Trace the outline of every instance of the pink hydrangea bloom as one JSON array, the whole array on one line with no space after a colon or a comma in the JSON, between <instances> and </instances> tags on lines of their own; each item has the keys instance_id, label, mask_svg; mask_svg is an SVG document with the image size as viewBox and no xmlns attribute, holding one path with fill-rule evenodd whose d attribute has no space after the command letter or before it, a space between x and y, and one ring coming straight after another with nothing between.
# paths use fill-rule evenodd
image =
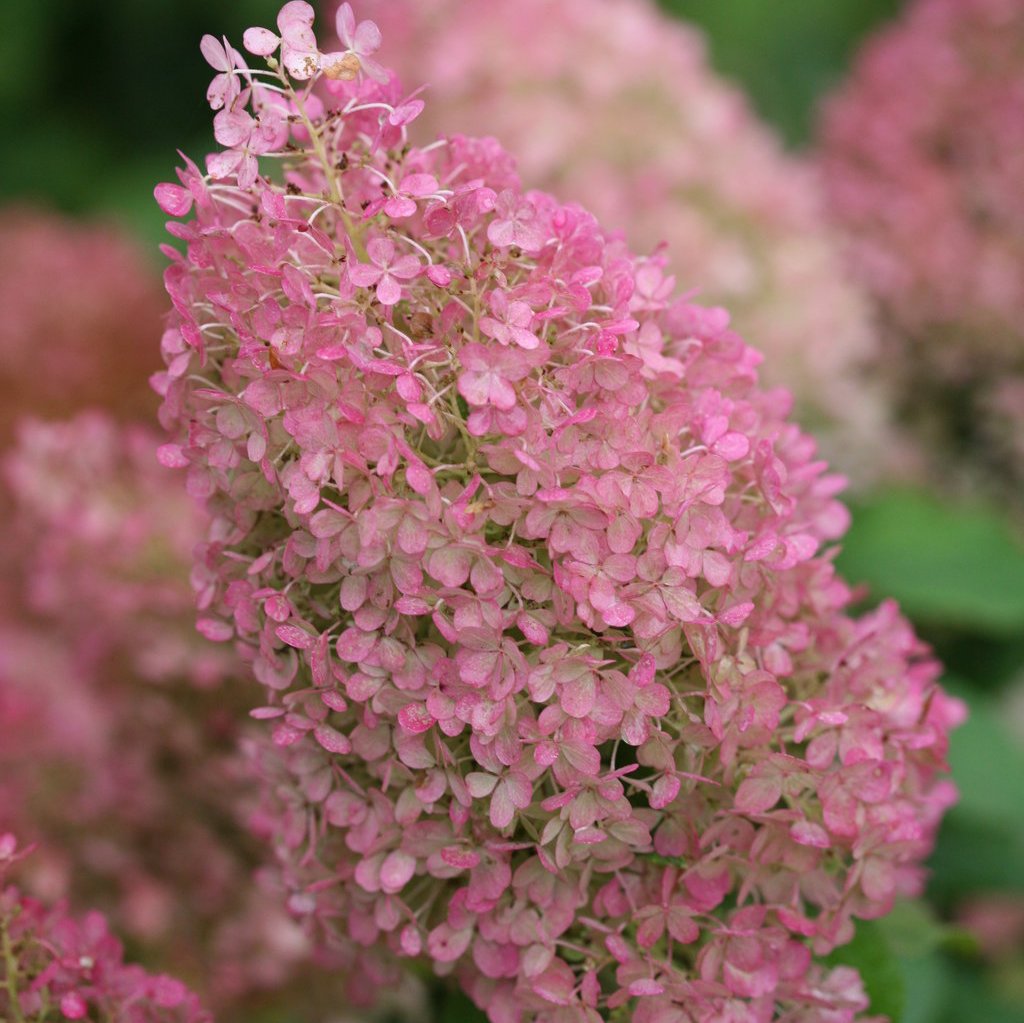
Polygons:
<instances>
[{"instance_id":1,"label":"pink hydrangea bloom","mask_svg":"<svg viewBox=\"0 0 1024 1023\"><path fill-rule=\"evenodd\" d=\"M150 268L148 255L124 233L110 225L80 223L59 215L22 208L0 210L0 444L9 443L20 415L64 417L91 405L101 405L126 418L152 413L153 403L146 381L158 366L146 337L159 337L162 302L157 274Z\"/></svg>"},{"instance_id":2,"label":"pink hydrangea bloom","mask_svg":"<svg viewBox=\"0 0 1024 1023\"><path fill-rule=\"evenodd\" d=\"M516 157L524 182L587 206L608 229L622 229L631 245L644 252L666 241L668 265L684 288L697 290L700 302L727 306L737 330L767 355L763 379L792 390L800 423L813 428L830 456L858 479L869 479L878 471L887 447L884 396L863 371L878 349L867 303L846 275L822 206L819 181L808 162L785 153L769 129L758 121L740 92L711 71L699 32L659 12L652 0L602 0L598 12L590 0L368 0L360 8L382 26L385 54L406 81L428 83L429 105L409 130L414 141L425 143L446 132L495 135Z\"/></svg>"},{"instance_id":3,"label":"pink hydrangea bloom","mask_svg":"<svg viewBox=\"0 0 1024 1023\"><path fill-rule=\"evenodd\" d=\"M759 356L730 328L727 314L674 296L664 256L638 257L581 207L520 187L511 159L495 140L453 136L418 147L406 139L410 100L395 77L316 78L298 89L280 72L283 100L298 110L277 176L202 178L191 164L179 173L203 203L169 230L188 244L164 276L175 310L163 341L162 420L172 435L163 458L180 467L211 520L194 572L205 631L248 652L276 752L267 751L264 820L284 867L292 909L362 983L387 982L387 958L425 957L441 973L454 973L495 1023L596 1021L617 1010L640 1023L854 1019L867 1003L855 971L826 969L814 958L851 938L855 918L877 916L921 886L921 866L953 787L942 778L948 731L962 710L937 687L938 666L891 603L858 620L845 613L852 595L831 564L848 519L813 442L788 421L789 397L758 385ZM376 201L410 175L431 175L439 187L393 215ZM421 269L379 290L390 255L415 257Z\"/></svg>"},{"instance_id":4,"label":"pink hydrangea bloom","mask_svg":"<svg viewBox=\"0 0 1024 1023\"><path fill-rule=\"evenodd\" d=\"M940 483L983 481L1019 503L1024 481L1024 199L1024 7L1016 0L913 0L898 21L881 29L864 47L847 82L826 106L821 127L820 157L835 218L848 236L851 267L877 302L887 335L881 370L891 377L898 408L920 446L920 457Z\"/></svg>"},{"instance_id":5,"label":"pink hydrangea bloom","mask_svg":"<svg viewBox=\"0 0 1024 1023\"><path fill-rule=\"evenodd\" d=\"M31 1023L48 1023L59 1020L117 1020L126 1023L211 1023L212 1017L183 982L164 974L152 975L140 967L124 963L121 943L110 932L105 917L96 911L73 917L63 903L52 908L24 894L8 880L13 865L31 850L19 851L13 834L0 833L0 942L4 951L0 963L0 1017Z\"/></svg>"},{"instance_id":6,"label":"pink hydrangea bloom","mask_svg":"<svg viewBox=\"0 0 1024 1023\"><path fill-rule=\"evenodd\" d=\"M188 572L191 550L202 534L202 520L175 480L156 460L157 443L149 429L122 426L103 413L90 412L65 423L23 422L18 446L5 457L5 486L11 506L5 530L2 581L7 594L0 623L0 831L10 829L42 845L26 866L25 886L41 897L101 907L146 961L171 966L201 989L224 1020L247 1018L245 996L292 981L311 955L311 947L271 891L253 884L253 873L268 857L250 833L247 820L257 809L258 792L236 743L251 698L248 689L230 681L241 672L236 657L196 635Z\"/></svg>"}]
</instances>

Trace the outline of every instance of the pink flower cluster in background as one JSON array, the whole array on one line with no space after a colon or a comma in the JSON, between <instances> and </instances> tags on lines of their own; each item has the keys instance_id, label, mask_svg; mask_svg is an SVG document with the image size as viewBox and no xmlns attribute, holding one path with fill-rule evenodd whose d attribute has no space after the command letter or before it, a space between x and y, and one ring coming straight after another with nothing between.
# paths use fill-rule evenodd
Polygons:
<instances>
[{"instance_id":1,"label":"pink flower cluster in background","mask_svg":"<svg viewBox=\"0 0 1024 1023\"><path fill-rule=\"evenodd\" d=\"M0 1016L21 1023L51 1023L58 1020L115 1020L119 1023L210 1023L212 1017L184 984L168 975L151 975L140 967L124 963L122 945L111 934L104 916L94 910L79 917L71 915L63 903L52 908L24 894L8 880L12 867L32 849L18 850L14 835L5 832L0 837Z\"/></svg>"},{"instance_id":2,"label":"pink flower cluster in background","mask_svg":"<svg viewBox=\"0 0 1024 1023\"><path fill-rule=\"evenodd\" d=\"M99 905L146 958L193 979L219 1007L252 991L285 984L311 950L269 885L253 878L264 851L248 832L247 818L257 807L257 789L236 742L250 701L246 687L230 682L236 659L195 634L188 571L191 549L203 531L199 516L172 476L155 461L156 443L149 429L119 423L95 410L65 423L25 422L4 467L13 511L5 533L4 585L11 597L0 622L0 827L42 843L26 867L25 884L46 900L70 898L75 906Z\"/></svg>"},{"instance_id":3,"label":"pink flower cluster in background","mask_svg":"<svg viewBox=\"0 0 1024 1023\"><path fill-rule=\"evenodd\" d=\"M915 432L923 457L940 483L983 481L1018 502L1024 475L1024 162L1024 8L1018 0L913 0L900 21L884 28L866 45L847 83L825 108L820 141L820 159L835 217L848 236L852 268L876 300L887 332L880 367L892 379L899 412Z\"/></svg>"},{"instance_id":4,"label":"pink flower cluster in background","mask_svg":"<svg viewBox=\"0 0 1024 1023\"><path fill-rule=\"evenodd\" d=\"M124 419L153 413L153 400L146 381L159 364L147 339L159 333L163 300L146 252L127 234L108 224L84 224L56 214L24 208L9 208L0 212L0 401L0 444L10 443L18 419L24 415L65 417L88 406L100 405Z\"/></svg>"},{"instance_id":5,"label":"pink flower cluster in background","mask_svg":"<svg viewBox=\"0 0 1024 1023\"><path fill-rule=\"evenodd\" d=\"M427 83L427 109L409 129L415 142L454 132L494 135L515 155L524 182L587 206L607 229L620 229L640 252L666 241L669 269L706 304L720 303L730 310L736 328L767 356L764 381L793 391L798 421L815 432L833 462L862 482L878 475L894 450L887 440L885 396L865 371L878 352L868 304L848 278L824 211L819 183L810 164L785 152L771 130L757 120L743 94L709 68L703 37L694 29L659 12L651 0L449 0L369 0L361 6L383 28L386 56L406 81Z\"/></svg>"},{"instance_id":6,"label":"pink flower cluster in background","mask_svg":"<svg viewBox=\"0 0 1024 1023\"><path fill-rule=\"evenodd\" d=\"M512 160L496 141L456 135L414 146L406 137L424 102L373 62L379 34L342 4L337 27L343 50L319 50L308 3L292 0L271 30L249 29L242 52L203 46L218 75L210 92L221 151L155 191L183 251L166 246L173 317L163 339L162 420L173 436L160 457L180 469L211 521L193 573L206 637L235 642L267 696L260 710L279 752L266 754L263 829L273 836L291 890L290 907L362 985L391 983L389 958L427 958L441 974L454 972L495 1023L597 1021L618 1010L640 1023L850 1022L867 1006L857 973L815 960L852 936L855 917L875 917L921 886L921 863L954 790L942 777L948 732L962 710L935 685L939 668L891 603L858 620L845 613L852 594L831 565L848 517L812 441L789 422L789 397L758 385L759 356L730 328L727 314L676 297L664 255L637 257L581 207L520 187ZM445 27L453 46L465 28L457 19ZM638 120L660 100L637 98Z\"/></svg>"}]
</instances>

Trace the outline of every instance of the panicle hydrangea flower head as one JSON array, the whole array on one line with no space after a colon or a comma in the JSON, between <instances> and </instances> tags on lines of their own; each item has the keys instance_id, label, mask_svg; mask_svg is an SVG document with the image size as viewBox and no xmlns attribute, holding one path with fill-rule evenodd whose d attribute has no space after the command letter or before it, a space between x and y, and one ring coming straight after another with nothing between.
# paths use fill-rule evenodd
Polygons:
<instances>
[{"instance_id":1,"label":"panicle hydrangea flower head","mask_svg":"<svg viewBox=\"0 0 1024 1023\"><path fill-rule=\"evenodd\" d=\"M239 668L233 656L196 635L188 574L192 548L202 535L202 519L170 473L157 464L152 430L120 424L95 410L64 423L25 422L4 466L11 512L5 531L3 577L11 596L0 621L0 826L42 843L28 864L24 883L39 897L101 907L148 961L166 963L193 979L218 1009L244 1007L243 995L288 981L312 951L298 927L252 879L254 869L268 857L246 826L256 804L253 782L235 743L250 693L229 681Z\"/></svg>"},{"instance_id":2,"label":"panicle hydrangea flower head","mask_svg":"<svg viewBox=\"0 0 1024 1023\"><path fill-rule=\"evenodd\" d=\"M109 225L80 223L53 213L15 207L0 211L0 416L0 443L6 445L13 437L15 423L25 414L62 417L92 405L102 405L126 419L152 413L152 398L147 378L158 366L146 337L159 337L162 303L159 282L146 253L124 233Z\"/></svg>"},{"instance_id":3,"label":"panicle hydrangea flower head","mask_svg":"<svg viewBox=\"0 0 1024 1023\"><path fill-rule=\"evenodd\" d=\"M881 467L886 435L884 395L864 371L877 352L875 332L867 302L842 269L840 253L824 212L819 181L809 162L785 153L773 133L757 119L740 91L713 73L699 31L661 13L651 0L457 0L368 0L360 9L383 29L386 55L407 82L427 82L430 103L409 130L414 141L425 142L455 131L496 136L515 156L524 182L585 206L609 229L623 230L632 247L646 252L665 241L669 268L704 303L720 303L729 309L736 329L767 355L763 379L793 391L799 421L816 432L831 457L859 480L870 479Z\"/></svg>"},{"instance_id":4,"label":"panicle hydrangea flower head","mask_svg":"<svg viewBox=\"0 0 1024 1023\"><path fill-rule=\"evenodd\" d=\"M166 282L175 310L163 339L164 463L181 467L212 521L194 571L205 634L235 643L268 695L256 715L271 727L265 818L292 886L290 906L361 984L388 983L388 958L426 957L440 973L454 973L495 1023L636 1019L642 1023L852 1021L867 1003L855 971L826 969L814 959L852 936L854 918L877 916L921 885L921 863L953 788L942 779L948 731L961 711L936 685L938 667L891 603L855 620L828 546L848 524L813 442L788 421L789 397L758 386L758 355L730 328L727 315L674 296L664 256L637 257L581 207L520 186L512 160L495 140L453 136L414 146L405 130L423 106L392 74L372 75L353 46L329 58L310 41L299 81L262 31L249 30L254 67L237 66L239 115L285 119L289 137L253 168L238 163L245 138L156 191L163 209L177 217ZM312 26L312 8L288 3L288 15ZM377 40L363 22L349 36Z\"/></svg>"},{"instance_id":5,"label":"panicle hydrangea flower head","mask_svg":"<svg viewBox=\"0 0 1024 1023\"><path fill-rule=\"evenodd\" d=\"M847 232L852 269L876 299L886 332L882 369L892 377L898 408L918 439L921 460L942 483L984 481L1020 504L1024 471L1024 275L1024 6L1014 0L913 0L898 21L881 29L864 47L847 82L825 107L821 128L820 160L837 223Z\"/></svg>"},{"instance_id":6,"label":"panicle hydrangea flower head","mask_svg":"<svg viewBox=\"0 0 1024 1023\"><path fill-rule=\"evenodd\" d=\"M105 917L95 910L78 917L70 914L65 904L50 907L26 895L8 880L13 866L32 849L19 850L13 833L0 833L0 942L4 951L0 963L0 1014L3 1018L31 1023L56 1023L69 1020L117 1020L126 1023L211 1023L212 1017L182 982L168 975L148 973L141 967L124 963L121 943L110 933Z\"/></svg>"}]
</instances>

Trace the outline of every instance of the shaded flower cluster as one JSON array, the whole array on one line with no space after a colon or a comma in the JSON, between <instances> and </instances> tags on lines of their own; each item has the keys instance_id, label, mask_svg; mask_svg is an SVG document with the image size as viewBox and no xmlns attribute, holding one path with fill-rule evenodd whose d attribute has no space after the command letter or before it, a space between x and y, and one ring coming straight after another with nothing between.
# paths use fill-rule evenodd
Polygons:
<instances>
[{"instance_id":1,"label":"shaded flower cluster","mask_svg":"<svg viewBox=\"0 0 1024 1023\"><path fill-rule=\"evenodd\" d=\"M592 1021L844 1023L867 1007L857 973L815 960L853 935L853 918L878 916L921 884L921 863L953 788L939 777L959 707L936 687L937 665L891 603L855 620L829 548L848 520L812 441L788 421L788 396L758 387L758 355L730 328L727 314L676 297L664 256L637 257L582 208L520 187L511 159L495 140L454 136L414 146L406 134L424 104L373 63L377 29L339 9L340 52L317 48L311 7L298 0L282 8L277 32L251 28L244 39L256 68L226 42L211 92L222 151L155 190L175 239L165 280L175 311L163 339L162 420L173 435L160 457L183 470L212 523L193 572L206 636L235 644L268 695L254 716L267 722L278 752L265 757L266 815L292 889L289 905L363 983L389 981L387 958L426 957L440 973L454 972L495 1023Z\"/></svg>"},{"instance_id":2,"label":"shaded flower cluster","mask_svg":"<svg viewBox=\"0 0 1024 1023\"><path fill-rule=\"evenodd\" d=\"M17 420L25 414L63 417L94 404L108 408L123 418L152 413L153 403L146 381L158 365L146 337L159 335L162 303L158 277L144 251L124 233L111 225L78 223L57 214L16 207L0 211L0 417L0 444L10 443Z\"/></svg>"},{"instance_id":3,"label":"shaded flower cluster","mask_svg":"<svg viewBox=\"0 0 1024 1023\"><path fill-rule=\"evenodd\" d=\"M79 917L71 915L63 903L52 908L24 894L8 880L12 866L32 849L18 851L14 835L5 832L0 837L0 1017L25 1023L56 1023L69 1020L114 1021L121 1023L210 1023L212 1017L183 983L167 975L151 975L140 967L124 963L121 943L110 932L104 915L93 911Z\"/></svg>"},{"instance_id":4,"label":"shaded flower cluster","mask_svg":"<svg viewBox=\"0 0 1024 1023\"><path fill-rule=\"evenodd\" d=\"M868 304L844 272L840 252L827 221L816 171L805 161L785 153L771 131L757 120L741 92L718 77L709 66L703 38L696 30L662 14L650 0L602 0L597 13L592 0L434 0L370 0L362 6L384 31L388 58L406 81L428 83L429 106L410 130L415 142L455 131L496 136L515 155L524 181L589 208L606 228L623 230L631 245L644 252L665 241L670 269L706 303L720 303L730 310L735 327L767 355L763 379L794 392L798 420L817 435L831 458L861 481L878 474L887 452L884 395L864 371L878 352Z\"/></svg>"},{"instance_id":5,"label":"shaded flower cluster","mask_svg":"<svg viewBox=\"0 0 1024 1023\"><path fill-rule=\"evenodd\" d=\"M892 377L901 413L916 433L923 460L933 459L932 474L946 486L952 480L993 484L1019 503L1024 474L1024 196L1020 185L1024 172L1024 7L1015 0L914 0L899 20L868 41L847 83L824 109L819 157L837 221L848 235L852 268L877 301L887 333L881 370Z\"/></svg>"},{"instance_id":6,"label":"shaded flower cluster","mask_svg":"<svg viewBox=\"0 0 1024 1023\"><path fill-rule=\"evenodd\" d=\"M64 423L25 422L4 466L13 513L5 532L3 580L9 596L0 621L0 826L41 844L27 866L26 885L45 899L69 898L75 906L99 905L148 961L164 963L193 978L218 1006L249 991L283 983L311 953L307 942L270 893L253 884L253 871L267 857L248 831L246 818L256 808L254 783L237 747L239 724L250 704L247 688L229 683L236 659L195 634L187 565L203 527L196 509L154 457L157 444L149 429L121 424L95 410Z\"/></svg>"}]
</instances>

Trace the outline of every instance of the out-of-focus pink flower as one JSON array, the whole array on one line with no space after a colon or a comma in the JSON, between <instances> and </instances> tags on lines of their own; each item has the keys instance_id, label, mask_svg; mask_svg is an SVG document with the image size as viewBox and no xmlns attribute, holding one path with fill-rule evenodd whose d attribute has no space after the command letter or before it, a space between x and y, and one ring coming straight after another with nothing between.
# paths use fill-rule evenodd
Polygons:
<instances>
[{"instance_id":1,"label":"out-of-focus pink flower","mask_svg":"<svg viewBox=\"0 0 1024 1023\"><path fill-rule=\"evenodd\" d=\"M147 255L126 235L112 225L82 223L54 214L23 208L0 210L0 444L7 446L13 435L14 425L22 415L65 417L92 405L100 405L123 418L152 414L153 403L146 379L159 365L150 352L152 339L160 337L162 305L157 276L150 269Z\"/></svg>"},{"instance_id":2,"label":"out-of-focus pink flower","mask_svg":"<svg viewBox=\"0 0 1024 1023\"><path fill-rule=\"evenodd\" d=\"M391 984L401 958L425 956L442 973L454 972L495 1023L596 1021L615 1011L644 1023L777 1019L850 1023L867 1005L858 976L815 959L851 938L856 918L877 916L921 885L921 863L955 791L943 777L948 734L963 712L937 685L938 666L891 602L858 619L847 614L852 594L833 569L833 545L849 519L812 441L788 420L788 396L759 386L759 356L730 328L728 314L674 296L663 253L639 258L583 208L522 187L498 142L453 135L420 147L408 141L398 78L322 76L300 88L279 75L305 143L281 149L281 175L225 179L175 232L190 242L164 276L175 309L162 344L168 371L156 378L171 439L162 451L211 518L194 570L206 635L236 644L265 693L254 714L272 738L255 759L265 784L259 822L279 854L293 913L364 989ZM411 214L378 201L414 173L439 184ZM314 111L302 97L320 89L330 98ZM658 100L636 102L640 120Z\"/></svg>"},{"instance_id":3,"label":"out-of-focus pink flower","mask_svg":"<svg viewBox=\"0 0 1024 1023\"><path fill-rule=\"evenodd\" d=\"M0 825L41 844L25 866L24 885L39 897L101 907L147 962L159 962L189 977L224 1020L247 1018L247 997L266 1001L266 990L281 985L300 1008L327 993L328 977L309 968L312 948L273 893L255 885L252 875L267 857L247 826L258 800L257 786L236 746L251 699L235 678L245 669L227 649L213 646L195 633L188 569L191 550L202 534L201 518L156 458L157 441L149 429L119 424L103 413L90 412L65 423L23 422L18 445L4 458L4 484L8 502L2 580L7 595L0 623ZM77 1013L82 995L71 995L65 1009Z\"/></svg>"},{"instance_id":4,"label":"out-of-focus pink flower","mask_svg":"<svg viewBox=\"0 0 1024 1023\"><path fill-rule=\"evenodd\" d=\"M835 219L847 235L851 269L875 299L886 336L877 369L891 380L897 409L919 448L919 459L942 486L980 483L1019 505L1024 483L1024 400L1024 189L1024 6L1014 0L913 0L898 21L883 28L865 44L848 81L825 106L818 153Z\"/></svg>"},{"instance_id":5,"label":"out-of-focus pink flower","mask_svg":"<svg viewBox=\"0 0 1024 1023\"><path fill-rule=\"evenodd\" d=\"M539 0L367 0L360 6L383 30L388 58L406 81L429 83L430 104L411 131L421 144L452 131L495 136L515 154L525 183L590 208L609 229L620 229L639 252L667 242L668 271L703 303L726 305L737 329L765 354L764 380L793 392L798 420L817 434L834 463L858 480L871 480L889 459L894 447L887 443L885 395L865 370L879 351L868 306L846 273L824 211L817 173L806 161L784 153L778 140L757 120L741 93L713 73L699 32L659 12L645 0ZM523 223L500 217L489 228L494 245L543 245ZM639 277L640 290L674 284L650 267Z\"/></svg>"}]
</instances>

